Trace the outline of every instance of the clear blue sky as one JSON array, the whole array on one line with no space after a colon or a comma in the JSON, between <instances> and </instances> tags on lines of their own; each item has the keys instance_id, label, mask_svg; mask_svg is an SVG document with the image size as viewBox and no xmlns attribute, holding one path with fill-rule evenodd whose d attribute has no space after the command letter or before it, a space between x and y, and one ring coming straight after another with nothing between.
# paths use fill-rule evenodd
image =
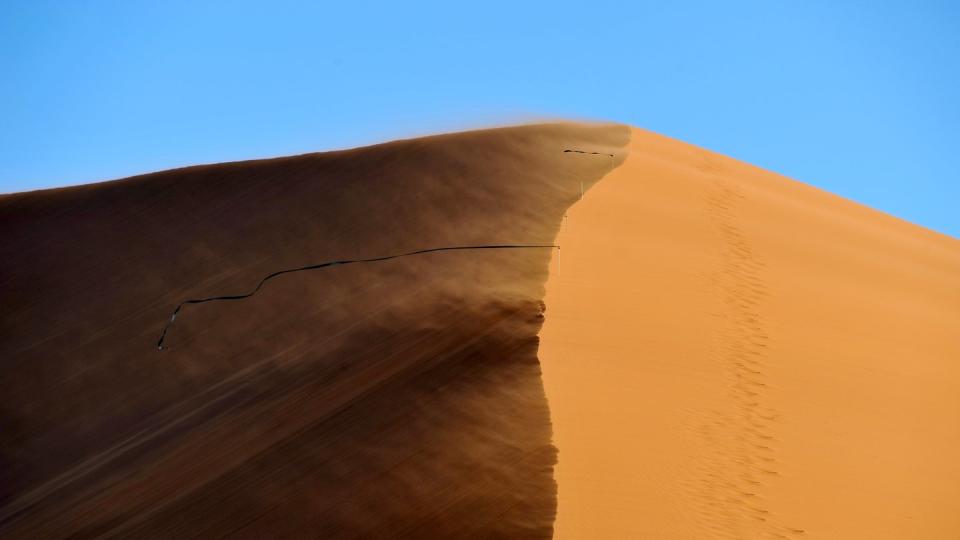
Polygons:
<instances>
[{"instance_id":1,"label":"clear blue sky","mask_svg":"<svg viewBox=\"0 0 960 540\"><path fill-rule=\"evenodd\" d=\"M560 2L383 2L12 1L0 9L0 191L7 192L96 181L189 164L271 156L360 145L397 137L543 117L610 119L644 127L772 169L948 234L960 237L960 8L955 1L847 2L842 1Z\"/></svg>"}]
</instances>

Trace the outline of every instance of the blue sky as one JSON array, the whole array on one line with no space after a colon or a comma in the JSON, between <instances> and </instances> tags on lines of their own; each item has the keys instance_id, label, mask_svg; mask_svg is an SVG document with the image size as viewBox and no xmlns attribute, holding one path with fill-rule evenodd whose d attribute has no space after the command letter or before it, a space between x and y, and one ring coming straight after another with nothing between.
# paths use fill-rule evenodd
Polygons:
<instances>
[{"instance_id":1,"label":"blue sky","mask_svg":"<svg viewBox=\"0 0 960 540\"><path fill-rule=\"evenodd\" d=\"M648 128L771 169L954 236L960 236L960 5L949 1L860 2L779 0L711 2L381 2L153 2L43 1L4 2L0 22L0 189L6 192L90 182L190 164L254 158L360 145L400 137L547 117L610 119Z\"/></svg>"}]
</instances>

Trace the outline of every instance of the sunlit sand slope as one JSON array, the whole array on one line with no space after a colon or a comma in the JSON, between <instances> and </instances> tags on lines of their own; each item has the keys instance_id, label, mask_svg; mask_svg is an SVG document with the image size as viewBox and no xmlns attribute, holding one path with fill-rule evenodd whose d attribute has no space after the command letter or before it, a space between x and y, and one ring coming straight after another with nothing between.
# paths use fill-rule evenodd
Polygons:
<instances>
[{"instance_id":1,"label":"sunlit sand slope","mask_svg":"<svg viewBox=\"0 0 960 540\"><path fill-rule=\"evenodd\" d=\"M557 538L960 538L960 291L960 242L758 168L641 130L634 130L625 163L596 185L571 210L558 240L562 247L560 272L553 268L547 285L545 324L541 332L540 356L559 456Z\"/></svg>"},{"instance_id":2,"label":"sunlit sand slope","mask_svg":"<svg viewBox=\"0 0 960 540\"><path fill-rule=\"evenodd\" d=\"M436 247L487 244L551 244L566 208L620 158L585 159L564 149L619 152L630 134L623 126L558 124L481 131L402 141L348 151L173 170L109 183L0 196L0 538L121 537L483 537L550 537L555 513L554 450L536 351L550 248L445 252L282 275L247 300L186 306L170 329L163 352L155 346L164 323L182 299L245 293L270 272L337 259L370 258Z\"/></svg>"}]
</instances>

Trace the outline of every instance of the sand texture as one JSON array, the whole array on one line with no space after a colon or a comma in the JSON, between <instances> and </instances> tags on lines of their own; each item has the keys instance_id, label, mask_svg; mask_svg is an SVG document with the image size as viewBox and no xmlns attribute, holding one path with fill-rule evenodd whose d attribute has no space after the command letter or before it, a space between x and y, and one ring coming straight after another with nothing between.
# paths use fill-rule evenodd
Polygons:
<instances>
[{"instance_id":1,"label":"sand texture","mask_svg":"<svg viewBox=\"0 0 960 540\"><path fill-rule=\"evenodd\" d=\"M960 538L960 242L795 181L665 137L619 125L559 123L477 131L399 141L360 149L179 169L94 185L0 196L0 538L265 538L529 538L592 539L675 538ZM280 275L244 300L185 305L159 349L157 338L175 306L186 299L247 293L272 272L330 261L375 258L427 248L488 245L557 245L561 247L445 251Z\"/></svg>"},{"instance_id":2,"label":"sand texture","mask_svg":"<svg viewBox=\"0 0 960 540\"><path fill-rule=\"evenodd\" d=\"M557 538L960 538L960 242L783 177L649 132L633 130L627 160L573 206L559 236L562 268L552 271L546 287L546 312L539 353L559 456Z\"/></svg>"},{"instance_id":3,"label":"sand texture","mask_svg":"<svg viewBox=\"0 0 960 540\"><path fill-rule=\"evenodd\" d=\"M425 537L550 538L555 513L554 448L536 353L550 249L448 252L285 275L268 283L257 295L242 301L186 306L167 335L165 351L156 350L158 334L175 305L183 299L246 292L269 272L336 259L366 258L452 245L552 243L568 205L617 163L612 158L584 159L562 150L622 148L630 134L623 126L558 124L489 130L402 141L348 151L180 169L106 183L0 197L0 299L0 426L0 538L186 537Z\"/></svg>"}]
</instances>

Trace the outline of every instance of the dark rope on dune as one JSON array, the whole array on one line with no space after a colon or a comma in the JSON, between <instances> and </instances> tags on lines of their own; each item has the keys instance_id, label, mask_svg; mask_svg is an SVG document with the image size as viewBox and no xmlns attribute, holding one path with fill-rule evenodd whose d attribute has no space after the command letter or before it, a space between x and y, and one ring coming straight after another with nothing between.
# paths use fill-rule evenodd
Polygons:
<instances>
[{"instance_id":1,"label":"dark rope on dune","mask_svg":"<svg viewBox=\"0 0 960 540\"><path fill-rule=\"evenodd\" d=\"M268 280L285 274L356 263L369 263L434 252L465 250L496 249L536 249L540 248L559 249L559 245L547 244L503 244L501 245L483 245L443 247L419 250L405 253L365 259L345 260L337 260L296 268L281 270L270 274L261 279L254 289L248 293L233 295L217 296L205 298L185 300L178 304L162 330L160 337L157 344L158 350L163 350L163 344L169 329L184 306L190 304L198 304L217 301L229 301L246 299L256 294Z\"/></svg>"}]
</instances>

